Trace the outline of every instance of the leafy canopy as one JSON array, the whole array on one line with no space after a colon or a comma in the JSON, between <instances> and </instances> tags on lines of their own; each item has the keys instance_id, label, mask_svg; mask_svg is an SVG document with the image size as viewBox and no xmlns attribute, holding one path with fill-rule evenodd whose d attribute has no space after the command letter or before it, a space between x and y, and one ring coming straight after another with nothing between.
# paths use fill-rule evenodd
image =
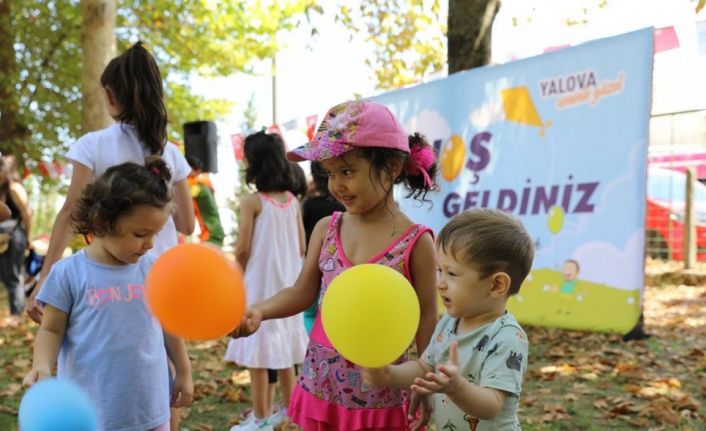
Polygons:
<instances>
[{"instance_id":1,"label":"leafy canopy","mask_svg":"<svg viewBox=\"0 0 706 431\"><path fill-rule=\"evenodd\" d=\"M226 76L240 71L249 72L251 62L270 57L277 51L276 32L294 29L313 6L313 0L218 2L210 0L163 0L153 1L127 0L118 2L116 27L117 51L121 52L138 40L143 40L156 57L165 81L166 101L170 119L170 139L181 140L181 124L188 121L221 118L230 108L230 103L222 99L208 100L191 92L188 77L193 74L205 76ZM81 135L81 9L78 0L55 2L31 0L13 3L9 19L14 36L14 53L18 67L12 68L0 62L0 85L14 87L17 103L2 104L2 115L11 109L28 130L21 138L9 139L0 144L0 151L15 153L20 159L50 159L65 152L68 144Z\"/></svg>"}]
</instances>

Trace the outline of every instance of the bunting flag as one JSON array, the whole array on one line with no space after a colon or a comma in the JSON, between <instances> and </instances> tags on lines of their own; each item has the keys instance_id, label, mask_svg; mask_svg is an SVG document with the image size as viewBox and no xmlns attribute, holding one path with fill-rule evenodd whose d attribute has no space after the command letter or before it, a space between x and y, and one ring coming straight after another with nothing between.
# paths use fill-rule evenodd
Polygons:
<instances>
[{"instance_id":1,"label":"bunting flag","mask_svg":"<svg viewBox=\"0 0 706 431\"><path fill-rule=\"evenodd\" d=\"M56 179L63 175L67 171L66 167L64 163L59 161L47 162L41 161L37 163L37 167L42 177Z\"/></svg>"},{"instance_id":2,"label":"bunting flag","mask_svg":"<svg viewBox=\"0 0 706 431\"><path fill-rule=\"evenodd\" d=\"M270 126L269 126L266 131L269 134L276 134L282 136L283 136L282 132L279 125L278 124L274 124Z\"/></svg>"},{"instance_id":3,"label":"bunting flag","mask_svg":"<svg viewBox=\"0 0 706 431\"><path fill-rule=\"evenodd\" d=\"M306 123L307 127L306 134L309 141L312 141L314 137L315 129L316 131L317 115L315 114L306 117Z\"/></svg>"},{"instance_id":4,"label":"bunting flag","mask_svg":"<svg viewBox=\"0 0 706 431\"><path fill-rule=\"evenodd\" d=\"M236 161L240 161L244 160L244 138L242 134L238 133L231 135L231 141L233 149L234 155Z\"/></svg>"},{"instance_id":5,"label":"bunting flag","mask_svg":"<svg viewBox=\"0 0 706 431\"><path fill-rule=\"evenodd\" d=\"M299 124L298 119L293 119L283 123L282 124L282 128L287 131L294 130L298 128Z\"/></svg>"},{"instance_id":6,"label":"bunting flag","mask_svg":"<svg viewBox=\"0 0 706 431\"><path fill-rule=\"evenodd\" d=\"M657 53L677 48L679 48L680 44L675 30L673 26L668 27L660 28L654 30L654 52Z\"/></svg>"}]
</instances>

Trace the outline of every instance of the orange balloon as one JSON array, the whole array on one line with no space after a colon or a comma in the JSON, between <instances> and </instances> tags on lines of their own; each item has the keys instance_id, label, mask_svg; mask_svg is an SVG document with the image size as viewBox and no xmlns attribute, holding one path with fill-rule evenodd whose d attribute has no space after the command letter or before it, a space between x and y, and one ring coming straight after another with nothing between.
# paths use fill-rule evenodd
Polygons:
<instances>
[{"instance_id":1,"label":"orange balloon","mask_svg":"<svg viewBox=\"0 0 706 431\"><path fill-rule=\"evenodd\" d=\"M191 340L202 340L219 338L229 333L239 325L245 310L245 294L242 271L237 263L229 260L220 250L210 246L199 244L184 244L175 247L162 254L155 262L146 279L146 299L152 311L167 332Z\"/></svg>"}]
</instances>

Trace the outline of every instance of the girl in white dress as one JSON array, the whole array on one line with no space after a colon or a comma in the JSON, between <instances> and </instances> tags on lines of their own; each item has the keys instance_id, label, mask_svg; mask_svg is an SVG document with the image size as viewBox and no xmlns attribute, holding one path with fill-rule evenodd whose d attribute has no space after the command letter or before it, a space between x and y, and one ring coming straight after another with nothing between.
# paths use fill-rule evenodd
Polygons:
<instances>
[{"instance_id":1,"label":"girl in white dress","mask_svg":"<svg viewBox=\"0 0 706 431\"><path fill-rule=\"evenodd\" d=\"M246 137L244 144L244 151L247 167L245 181L256 186L257 191L246 196L241 200L238 238L236 245L236 258L246 272L244 278L248 305L261 301L294 284L302 265L305 248L304 230L298 201L289 190L294 179L292 170L286 157L284 143L278 135L259 132ZM291 317L265 322L257 333L250 337L230 340L224 359L248 368L250 374L253 406L252 419L231 430L271 430L273 426L272 419L279 416L273 409L273 396L269 390L267 369L277 369L283 405L286 410L295 382L295 364L302 362L308 341L301 313Z\"/></svg>"}]
</instances>

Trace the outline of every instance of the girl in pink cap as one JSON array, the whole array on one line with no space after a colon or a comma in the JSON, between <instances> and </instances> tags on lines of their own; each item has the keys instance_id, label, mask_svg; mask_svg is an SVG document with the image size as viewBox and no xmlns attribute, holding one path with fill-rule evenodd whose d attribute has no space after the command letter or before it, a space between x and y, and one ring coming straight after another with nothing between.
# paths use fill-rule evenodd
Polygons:
<instances>
[{"instance_id":1,"label":"girl in pink cap","mask_svg":"<svg viewBox=\"0 0 706 431\"><path fill-rule=\"evenodd\" d=\"M383 105L367 100L346 102L331 108L322 122L312 142L290 152L287 156L293 161L310 160L320 162L328 176L328 186L332 196L345 206L346 213L338 212L320 221L313 230L303 269L292 287L284 289L269 299L252 305L234 336L245 336L257 330L262 321L290 316L302 312L317 298L322 298L332 280L340 273L356 264L373 263L389 266L404 275L414 285L421 307L421 320L415 338L417 351L424 351L433 332L437 317L433 238L429 228L412 222L398 207L393 198L393 185L402 183L409 191L409 197L424 201L427 192L433 189L433 181L437 168L432 150L421 135L408 136L392 113ZM408 394L400 390L371 388L362 385L360 367L348 361L337 352L326 336L318 313L311 332L305 360L287 413L304 431L343 430L406 430L411 424L404 405ZM406 360L406 353L397 362Z\"/></svg>"}]
</instances>

